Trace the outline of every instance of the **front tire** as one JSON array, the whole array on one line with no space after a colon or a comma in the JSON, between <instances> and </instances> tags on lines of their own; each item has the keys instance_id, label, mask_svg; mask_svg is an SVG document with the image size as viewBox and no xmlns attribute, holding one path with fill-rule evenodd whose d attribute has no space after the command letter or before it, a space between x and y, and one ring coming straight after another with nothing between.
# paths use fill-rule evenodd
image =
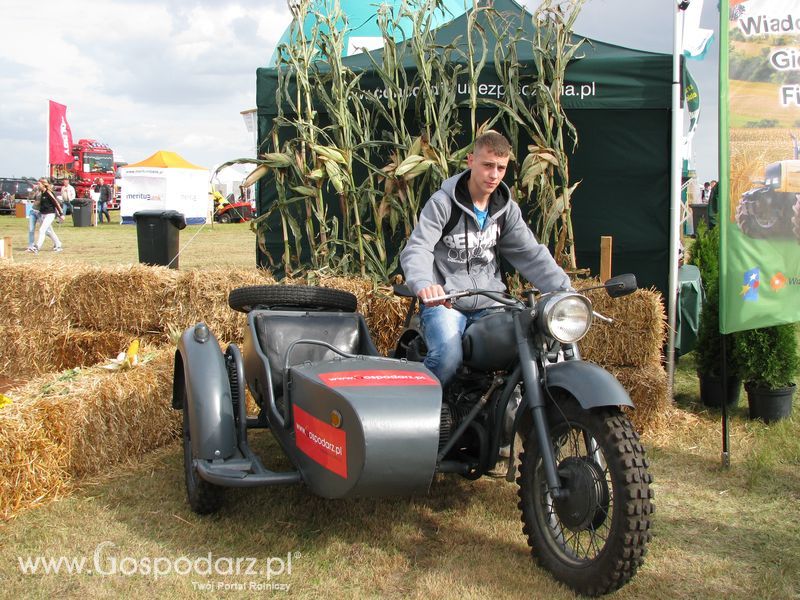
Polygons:
<instances>
[{"instance_id":1,"label":"front tire","mask_svg":"<svg viewBox=\"0 0 800 600\"><path fill-rule=\"evenodd\" d=\"M189 408L184 394L183 411L183 441L185 482L188 501L192 510L196 513L202 515L216 513L222 505L223 497L223 488L210 483L200 478L194 466L189 423Z\"/></svg>"},{"instance_id":2,"label":"front tire","mask_svg":"<svg viewBox=\"0 0 800 600\"><path fill-rule=\"evenodd\" d=\"M557 579L582 594L593 596L608 593L621 587L633 576L642 563L650 537L650 518L653 511L651 481L645 452L628 418L617 408L606 408L589 411L582 409L574 398L562 395L558 402L560 408L551 405L548 411L549 434L563 488L570 491L565 499L554 499L549 492L536 436L532 433L527 436L520 456L521 464L518 482L524 532L537 562Z\"/></svg>"}]
</instances>

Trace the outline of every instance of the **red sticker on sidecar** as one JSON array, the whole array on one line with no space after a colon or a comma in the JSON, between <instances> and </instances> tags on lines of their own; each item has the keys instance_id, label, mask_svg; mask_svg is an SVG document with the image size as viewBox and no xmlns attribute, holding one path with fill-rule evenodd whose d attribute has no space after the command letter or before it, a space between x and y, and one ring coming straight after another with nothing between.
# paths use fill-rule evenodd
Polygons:
<instances>
[{"instance_id":1,"label":"red sticker on sidecar","mask_svg":"<svg viewBox=\"0 0 800 600\"><path fill-rule=\"evenodd\" d=\"M297 446L303 453L326 469L346 479L347 469L346 432L336 428L294 405L293 407L294 425Z\"/></svg>"},{"instance_id":2,"label":"red sticker on sidecar","mask_svg":"<svg viewBox=\"0 0 800 600\"><path fill-rule=\"evenodd\" d=\"M358 371L320 373L319 377L324 383L331 387L364 386L404 386L427 385L438 385L440 381L422 372L412 371L380 370L364 370Z\"/></svg>"}]
</instances>

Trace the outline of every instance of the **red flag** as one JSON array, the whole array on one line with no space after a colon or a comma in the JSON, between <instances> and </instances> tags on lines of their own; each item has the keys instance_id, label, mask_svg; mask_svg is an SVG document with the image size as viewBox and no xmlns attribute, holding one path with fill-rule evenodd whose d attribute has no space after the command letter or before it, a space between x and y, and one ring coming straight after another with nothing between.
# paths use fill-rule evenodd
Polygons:
<instances>
[{"instance_id":1,"label":"red flag","mask_svg":"<svg viewBox=\"0 0 800 600\"><path fill-rule=\"evenodd\" d=\"M50 164L64 164L71 163L73 159L71 154L72 140L71 130L66 119L66 106L49 100L49 160Z\"/></svg>"}]
</instances>

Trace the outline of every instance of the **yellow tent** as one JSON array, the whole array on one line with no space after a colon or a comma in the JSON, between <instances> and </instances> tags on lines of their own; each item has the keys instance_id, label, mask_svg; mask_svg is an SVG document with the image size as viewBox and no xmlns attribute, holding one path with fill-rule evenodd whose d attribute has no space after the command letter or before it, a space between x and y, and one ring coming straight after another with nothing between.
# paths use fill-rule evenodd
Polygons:
<instances>
[{"instance_id":1,"label":"yellow tent","mask_svg":"<svg viewBox=\"0 0 800 600\"><path fill-rule=\"evenodd\" d=\"M208 169L190 163L174 152L158 151L147 159L121 168L120 191L121 200L120 213L122 223L133 223L135 212L146 210L175 210L183 214L188 224L198 224L207 222L211 203L208 196L209 176Z\"/></svg>"},{"instance_id":2,"label":"yellow tent","mask_svg":"<svg viewBox=\"0 0 800 600\"><path fill-rule=\"evenodd\" d=\"M193 169L197 169L206 170L205 167L201 167L188 162L176 153L168 151L157 151L156 153L144 160L133 164L126 165L127 168L138 167L176 168Z\"/></svg>"}]
</instances>

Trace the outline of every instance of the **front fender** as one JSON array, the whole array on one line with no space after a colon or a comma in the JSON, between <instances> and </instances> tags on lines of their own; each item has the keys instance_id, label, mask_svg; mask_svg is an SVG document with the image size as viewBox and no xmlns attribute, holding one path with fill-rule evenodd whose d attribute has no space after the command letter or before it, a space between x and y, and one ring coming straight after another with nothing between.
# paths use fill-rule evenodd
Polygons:
<instances>
[{"instance_id":1,"label":"front fender","mask_svg":"<svg viewBox=\"0 0 800 600\"><path fill-rule=\"evenodd\" d=\"M189 411L189 423L193 454L195 458L209 460L229 458L235 454L237 446L231 391L223 354L216 338L203 323L186 329L181 337L176 351L173 390L173 407Z\"/></svg>"},{"instance_id":2,"label":"front fender","mask_svg":"<svg viewBox=\"0 0 800 600\"><path fill-rule=\"evenodd\" d=\"M625 406L634 407L624 387L618 382L616 378L603 368L593 363L576 360L562 362L549 365L546 369L546 381L548 389L557 388L562 388L575 397L584 409L588 409L606 406Z\"/></svg>"}]
</instances>

